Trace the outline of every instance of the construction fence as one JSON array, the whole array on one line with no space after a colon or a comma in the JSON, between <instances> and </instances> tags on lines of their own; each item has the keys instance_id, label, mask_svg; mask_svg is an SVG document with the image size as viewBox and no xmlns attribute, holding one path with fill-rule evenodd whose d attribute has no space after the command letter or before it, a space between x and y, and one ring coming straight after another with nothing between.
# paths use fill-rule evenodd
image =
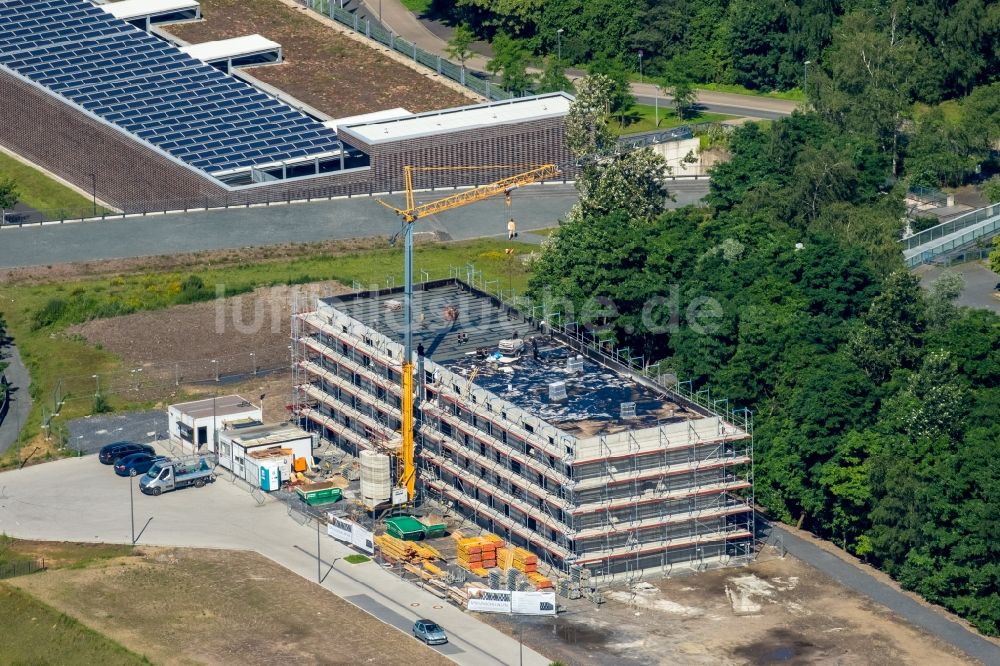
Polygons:
<instances>
[{"instance_id":1,"label":"construction fence","mask_svg":"<svg viewBox=\"0 0 1000 666\"><path fill-rule=\"evenodd\" d=\"M339 23L364 36L418 63L488 99L498 101L511 99L514 95L495 84L440 56L423 50L374 21L344 9L342 0L297 0L300 4Z\"/></svg>"}]
</instances>

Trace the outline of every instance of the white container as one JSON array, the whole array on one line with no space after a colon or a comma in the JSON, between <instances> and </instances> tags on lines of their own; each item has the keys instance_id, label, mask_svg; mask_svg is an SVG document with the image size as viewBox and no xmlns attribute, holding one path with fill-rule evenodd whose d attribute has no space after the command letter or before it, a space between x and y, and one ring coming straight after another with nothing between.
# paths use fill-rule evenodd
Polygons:
<instances>
[{"instance_id":1,"label":"white container","mask_svg":"<svg viewBox=\"0 0 1000 666\"><path fill-rule=\"evenodd\" d=\"M366 507L371 508L389 501L392 489L391 468L391 460L389 456L384 454L363 450L360 454L360 487L362 500Z\"/></svg>"}]
</instances>

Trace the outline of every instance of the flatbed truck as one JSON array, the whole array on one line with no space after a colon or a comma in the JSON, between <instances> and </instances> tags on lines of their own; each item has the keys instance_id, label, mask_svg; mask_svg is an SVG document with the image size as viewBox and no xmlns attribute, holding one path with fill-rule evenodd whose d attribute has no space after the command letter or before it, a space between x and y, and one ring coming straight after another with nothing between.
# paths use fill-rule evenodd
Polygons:
<instances>
[{"instance_id":1,"label":"flatbed truck","mask_svg":"<svg viewBox=\"0 0 1000 666\"><path fill-rule=\"evenodd\" d=\"M190 486L201 487L215 480L215 461L211 455L194 455L160 461L154 464L140 480L139 486L141 491L145 494L157 496L163 493Z\"/></svg>"}]
</instances>

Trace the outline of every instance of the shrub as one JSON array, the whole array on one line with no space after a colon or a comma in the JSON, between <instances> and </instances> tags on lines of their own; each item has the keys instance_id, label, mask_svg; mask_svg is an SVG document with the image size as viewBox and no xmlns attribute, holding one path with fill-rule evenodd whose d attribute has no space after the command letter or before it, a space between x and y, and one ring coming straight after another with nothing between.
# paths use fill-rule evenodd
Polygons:
<instances>
[{"instance_id":1,"label":"shrub","mask_svg":"<svg viewBox=\"0 0 1000 666\"><path fill-rule=\"evenodd\" d=\"M67 303L63 300L59 298L51 298L42 308L33 315L32 322L32 330L37 330L53 324L63 317L67 310Z\"/></svg>"}]
</instances>

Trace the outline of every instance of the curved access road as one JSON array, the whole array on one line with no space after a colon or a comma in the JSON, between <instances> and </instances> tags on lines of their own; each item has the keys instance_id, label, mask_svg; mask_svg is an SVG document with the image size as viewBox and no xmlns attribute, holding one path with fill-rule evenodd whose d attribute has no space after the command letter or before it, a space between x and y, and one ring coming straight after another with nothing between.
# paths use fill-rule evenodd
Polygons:
<instances>
[{"instance_id":1,"label":"curved access road","mask_svg":"<svg viewBox=\"0 0 1000 666\"><path fill-rule=\"evenodd\" d=\"M381 23L387 28L425 51L447 58L447 35L440 30L431 31L433 25L420 19L402 5L401 0L358 0L356 7L361 14ZM706 111L736 116L763 119L775 119L790 115L799 106L798 102L767 97L699 90L697 94L699 105ZM632 83L632 92L640 103L652 105L657 92L654 86L648 83ZM468 69L486 71L487 58L477 54L467 60L465 64ZM669 96L660 96L661 101L665 107L669 107ZM574 72L569 78L578 78Z\"/></svg>"},{"instance_id":2,"label":"curved access road","mask_svg":"<svg viewBox=\"0 0 1000 666\"><path fill-rule=\"evenodd\" d=\"M772 544L782 546L790 554L825 573L839 583L880 604L925 631L989 666L1000 665L1000 648L996 643L985 638L952 619L945 613L917 601L908 595L878 579L856 564L826 551L794 531L778 524L771 524L772 530L770 537Z\"/></svg>"}]
</instances>

